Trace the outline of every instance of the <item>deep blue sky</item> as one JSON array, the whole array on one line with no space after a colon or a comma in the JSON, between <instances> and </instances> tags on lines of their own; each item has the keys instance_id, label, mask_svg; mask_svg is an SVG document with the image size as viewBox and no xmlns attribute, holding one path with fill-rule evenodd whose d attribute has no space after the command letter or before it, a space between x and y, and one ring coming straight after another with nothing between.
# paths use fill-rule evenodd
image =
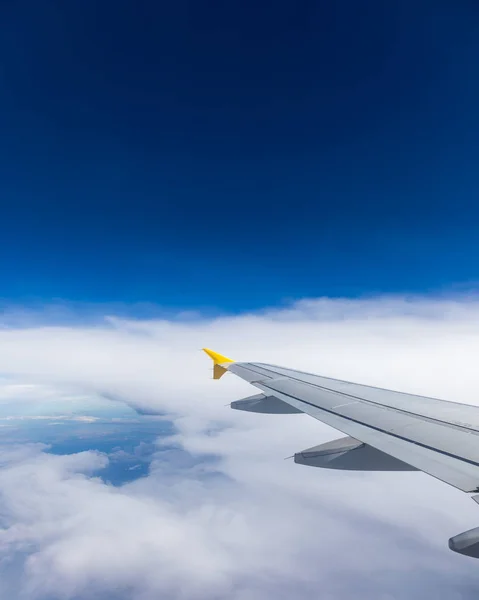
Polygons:
<instances>
[{"instance_id":1,"label":"deep blue sky","mask_svg":"<svg viewBox=\"0 0 479 600\"><path fill-rule=\"evenodd\" d=\"M10 303L54 298L96 302L155 302L170 307L216 306L224 310L248 309L306 296L437 290L479 281L479 7L476 2L436 0L218 1L3 0L0 5L0 296Z\"/></svg>"}]
</instances>

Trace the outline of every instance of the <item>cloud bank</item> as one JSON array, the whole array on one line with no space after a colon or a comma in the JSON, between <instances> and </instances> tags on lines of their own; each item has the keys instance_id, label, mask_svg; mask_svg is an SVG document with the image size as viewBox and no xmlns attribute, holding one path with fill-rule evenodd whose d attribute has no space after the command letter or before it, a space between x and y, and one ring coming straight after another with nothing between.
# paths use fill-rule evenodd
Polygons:
<instances>
[{"instance_id":1,"label":"cloud bank","mask_svg":"<svg viewBox=\"0 0 479 600\"><path fill-rule=\"evenodd\" d=\"M255 393L255 388L231 376L212 382L209 360L198 349L206 345L239 360L258 360L376 385L477 404L479 339L479 299L375 298L364 300L307 300L279 310L209 319L165 320L133 320L106 315L102 323L50 326L44 319L6 320L0 330L0 363L5 380L0 395L35 402L35 390L43 400L46 388L66 397L101 395L140 409L158 411L173 422L176 433L167 440L159 438L148 476L115 488L99 477L109 457L94 451L65 456L51 456L41 444L3 447L0 462L0 597L30 600L104 598L149 600L155 598L260 600L272 598L326 599L417 598L459 599L476 597L479 581L476 561L449 552L447 538L479 524L479 509L466 495L420 473L378 474L338 472L302 467L282 458L342 434L304 415L259 415L238 413L223 406L228 402Z\"/></svg>"}]
</instances>

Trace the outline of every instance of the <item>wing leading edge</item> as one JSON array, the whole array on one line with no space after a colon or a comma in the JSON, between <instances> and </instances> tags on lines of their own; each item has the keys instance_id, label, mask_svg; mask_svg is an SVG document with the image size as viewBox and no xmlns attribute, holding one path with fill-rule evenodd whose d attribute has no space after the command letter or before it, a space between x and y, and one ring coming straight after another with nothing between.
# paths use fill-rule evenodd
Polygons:
<instances>
[{"instance_id":1,"label":"wing leading edge","mask_svg":"<svg viewBox=\"0 0 479 600\"><path fill-rule=\"evenodd\" d=\"M227 370L261 390L262 394L231 404L236 409L279 414L303 412L344 433L349 437L305 450L295 455L295 462L318 467L361 470L420 470L467 493L479 493L479 407L419 396L343 381L267 364L259 363L235 362L210 350L204 350L214 361L214 378L220 378ZM449 547L457 552L479 558L479 527L449 540Z\"/></svg>"}]
</instances>

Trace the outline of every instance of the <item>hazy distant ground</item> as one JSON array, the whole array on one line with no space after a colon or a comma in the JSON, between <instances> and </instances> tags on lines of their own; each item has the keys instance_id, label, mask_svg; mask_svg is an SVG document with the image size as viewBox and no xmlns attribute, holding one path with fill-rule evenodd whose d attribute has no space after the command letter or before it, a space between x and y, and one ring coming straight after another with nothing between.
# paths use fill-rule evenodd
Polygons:
<instances>
[{"instance_id":1,"label":"hazy distant ground","mask_svg":"<svg viewBox=\"0 0 479 600\"><path fill-rule=\"evenodd\" d=\"M99 401L97 406L91 403L79 404L73 410L60 411L56 404L47 401L37 406L29 406L28 415L15 401L0 405L0 446L34 443L48 444L47 452L59 455L72 454L89 450L96 450L109 456L109 464L97 473L103 480L117 486L147 474L151 456L160 449L154 442L159 436L172 434L172 425L159 417L139 415L136 411L120 403Z\"/></svg>"}]
</instances>

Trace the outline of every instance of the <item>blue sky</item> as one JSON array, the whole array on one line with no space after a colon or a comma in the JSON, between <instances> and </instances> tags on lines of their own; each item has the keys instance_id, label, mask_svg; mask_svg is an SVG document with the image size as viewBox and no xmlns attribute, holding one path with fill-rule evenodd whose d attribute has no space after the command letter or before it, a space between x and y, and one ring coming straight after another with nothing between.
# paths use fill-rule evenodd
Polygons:
<instances>
[{"instance_id":1,"label":"blue sky","mask_svg":"<svg viewBox=\"0 0 479 600\"><path fill-rule=\"evenodd\" d=\"M211 308L235 311L279 304L291 298L403 292L427 292L472 285L478 280L479 220L477 155L479 147L478 11L474 2L347 0L332 2L161 2L27 0L3 3L0 22L0 251L1 295L6 303L27 303L55 298L77 302L151 302L171 308Z\"/></svg>"}]
</instances>

